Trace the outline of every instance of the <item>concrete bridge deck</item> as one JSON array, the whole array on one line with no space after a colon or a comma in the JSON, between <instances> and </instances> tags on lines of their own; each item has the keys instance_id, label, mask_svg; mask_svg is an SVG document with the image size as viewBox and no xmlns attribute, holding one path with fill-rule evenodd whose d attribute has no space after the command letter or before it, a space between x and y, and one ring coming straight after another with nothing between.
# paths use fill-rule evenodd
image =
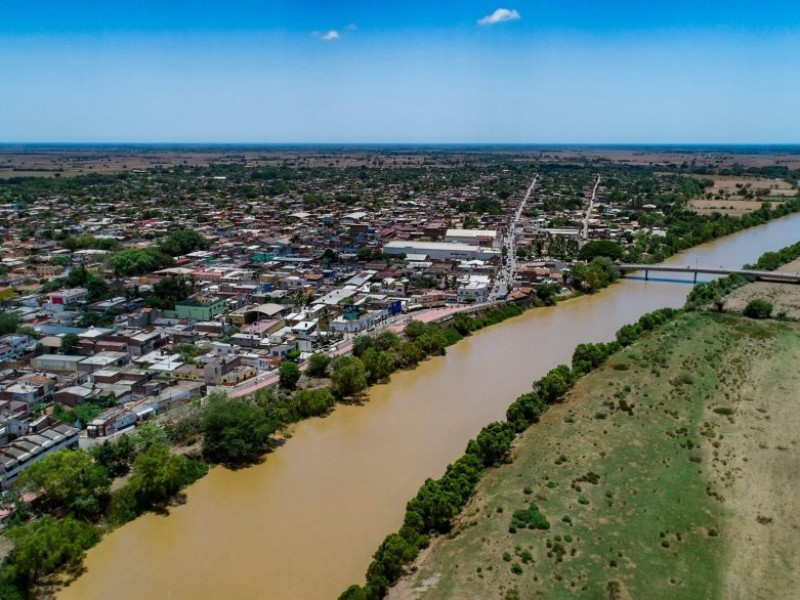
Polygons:
<instances>
[{"instance_id":1,"label":"concrete bridge deck","mask_svg":"<svg viewBox=\"0 0 800 600\"><path fill-rule=\"evenodd\" d=\"M723 268L682 266L638 264L622 264L618 266L623 275L628 272L644 271L646 280L648 280L650 271L669 273L691 273L696 283L698 274L729 275L736 274L746 276L758 280L782 283L800 284L800 273L791 273L780 271L767 271L740 269L729 269Z\"/></svg>"}]
</instances>

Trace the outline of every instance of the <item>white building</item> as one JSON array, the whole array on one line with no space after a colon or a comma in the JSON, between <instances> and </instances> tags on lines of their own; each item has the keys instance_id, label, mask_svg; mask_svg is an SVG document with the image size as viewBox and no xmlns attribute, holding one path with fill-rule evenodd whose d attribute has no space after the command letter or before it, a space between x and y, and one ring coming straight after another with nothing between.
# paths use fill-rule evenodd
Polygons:
<instances>
[{"instance_id":1,"label":"white building","mask_svg":"<svg viewBox=\"0 0 800 600\"><path fill-rule=\"evenodd\" d=\"M490 276L470 275L467 281L458 289L457 296L459 302L483 302L488 299L490 284Z\"/></svg>"},{"instance_id":2,"label":"white building","mask_svg":"<svg viewBox=\"0 0 800 600\"><path fill-rule=\"evenodd\" d=\"M390 242L384 246L384 253L392 255L400 255L423 254L434 260L488 260L499 258L500 254L498 250L460 243L398 240Z\"/></svg>"},{"instance_id":3,"label":"white building","mask_svg":"<svg viewBox=\"0 0 800 600\"><path fill-rule=\"evenodd\" d=\"M444 239L446 242L459 243L497 248L500 244L496 230L464 229L447 229Z\"/></svg>"}]
</instances>

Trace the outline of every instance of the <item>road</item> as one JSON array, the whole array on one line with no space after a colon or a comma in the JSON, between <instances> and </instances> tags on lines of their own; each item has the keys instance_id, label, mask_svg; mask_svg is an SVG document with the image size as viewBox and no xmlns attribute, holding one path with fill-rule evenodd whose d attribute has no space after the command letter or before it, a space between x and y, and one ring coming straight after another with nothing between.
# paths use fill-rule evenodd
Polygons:
<instances>
[{"instance_id":1,"label":"road","mask_svg":"<svg viewBox=\"0 0 800 600\"><path fill-rule=\"evenodd\" d=\"M600 175L598 173L596 182L594 186L587 211L585 217L583 221L583 225L581 233L581 244L585 244L588 240L588 225L592 210L593 210L593 205L596 198L597 189L598 189L601 179Z\"/></svg>"},{"instance_id":2,"label":"road","mask_svg":"<svg viewBox=\"0 0 800 600\"><path fill-rule=\"evenodd\" d=\"M489 301L492 301L504 298L512 290L516 266L516 258L515 235L516 227L526 204L533 192L538 181L538 173L532 180L509 225L503 240L502 246L506 254L506 259L502 261L495 278L494 285L489 295Z\"/></svg>"},{"instance_id":3,"label":"road","mask_svg":"<svg viewBox=\"0 0 800 600\"><path fill-rule=\"evenodd\" d=\"M425 323L439 321L463 311L479 309L482 305L465 305L449 306L429 309L408 315L400 315L385 322L378 329L385 329L397 333L401 332L410 320L417 320ZM225 389L229 398L237 398L250 395L261 389L277 384L279 379L279 374L277 370L266 373L262 373L238 386ZM353 343L351 338L337 343L334 350L327 353L333 358L345 355L351 354ZM299 366L301 372L307 369L307 361Z\"/></svg>"}]
</instances>

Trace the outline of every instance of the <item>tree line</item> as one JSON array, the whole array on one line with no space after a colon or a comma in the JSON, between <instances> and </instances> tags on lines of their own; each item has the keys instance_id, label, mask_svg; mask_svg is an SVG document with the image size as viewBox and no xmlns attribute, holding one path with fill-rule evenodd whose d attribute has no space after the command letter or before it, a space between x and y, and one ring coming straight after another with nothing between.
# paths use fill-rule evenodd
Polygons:
<instances>
[{"instance_id":1,"label":"tree line","mask_svg":"<svg viewBox=\"0 0 800 600\"><path fill-rule=\"evenodd\" d=\"M150 424L140 427L134 435L123 434L115 444L105 441L89 450L62 450L49 454L23 471L14 486L13 492L16 497L13 513L7 527L7 534L14 548L0 567L0 599L12 600L30 597L37 586L49 575L59 570L79 566L86 550L98 542L104 529L120 525L148 510L166 508L180 490L206 473L208 467L200 458L170 453L166 432ZM112 477L130 475L127 484L117 490L111 491ZM37 497L30 505L21 501L22 494L35 493Z\"/></svg>"},{"instance_id":2,"label":"tree line","mask_svg":"<svg viewBox=\"0 0 800 600\"><path fill-rule=\"evenodd\" d=\"M431 536L448 533L456 516L461 512L472 495L478 482L487 468L495 467L510 460L510 449L518 434L537 422L549 406L562 400L579 378L601 365L610 355L675 317L681 310L666 308L644 315L634 324L625 326L617 333L615 342L579 345L573 354L572 367L560 364L534 383L531 391L521 395L507 408L506 421L490 423L474 439L469 441L464 454L448 467L441 479L427 479L414 498L408 502L403 524L399 531L386 537L375 553L366 572L366 585L353 585L340 595L340 600L375 600L383 597L389 587L400 577L404 570L430 542Z\"/></svg>"}]
</instances>

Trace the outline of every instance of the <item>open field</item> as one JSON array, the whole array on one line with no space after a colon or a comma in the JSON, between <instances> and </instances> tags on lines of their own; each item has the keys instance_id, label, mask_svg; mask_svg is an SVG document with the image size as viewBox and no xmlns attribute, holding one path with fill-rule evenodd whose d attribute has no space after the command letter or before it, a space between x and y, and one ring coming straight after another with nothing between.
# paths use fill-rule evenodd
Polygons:
<instances>
[{"instance_id":1,"label":"open field","mask_svg":"<svg viewBox=\"0 0 800 600\"><path fill-rule=\"evenodd\" d=\"M773 315L777 316L783 312L788 319L800 320L800 286L765 282L754 282L734 290L725 298L724 306L726 311L741 312L751 300L758 298L766 299L773 304ZM781 267L777 270L789 273L800 273L800 260L796 260Z\"/></svg>"},{"instance_id":2,"label":"open field","mask_svg":"<svg viewBox=\"0 0 800 600\"><path fill-rule=\"evenodd\" d=\"M758 177L711 176L707 179L713 179L714 185L706 189L705 197L694 199L689 202L689 207L701 214L710 214L715 212L731 215L741 215L759 208L764 201L779 203L785 198L795 196L798 192L797 188L783 180Z\"/></svg>"},{"instance_id":3,"label":"open field","mask_svg":"<svg viewBox=\"0 0 800 600\"><path fill-rule=\"evenodd\" d=\"M512 464L490 471L458 520L451 538L440 538L420 557L415 570L391 591L390 598L789 598L800 588L798 529L800 525L800 500L796 492L800 462L800 412L796 410L800 357L800 325L753 321L731 315L688 314L610 359L608 363L581 381L562 404L553 407L517 441ZM512 514L534 504L551 524L548 530L521 528L511 533Z\"/></svg>"},{"instance_id":4,"label":"open field","mask_svg":"<svg viewBox=\"0 0 800 600\"><path fill-rule=\"evenodd\" d=\"M55 176L67 177L95 173L109 173L160 167L187 166L202 166L225 163L242 163L252 166L283 165L290 164L307 167L336 166L340 167L371 166L394 167L451 166L488 150L497 155L512 155L521 161L570 162L581 164L588 160L627 165L669 165L675 168L685 165L717 168L783 166L793 169L800 168L800 153L783 150L769 152L689 151L667 151L652 149L603 148L599 147L538 149L534 147L415 147L361 148L326 146L271 147L267 146L168 146L152 145L130 146L123 145L51 146L34 145L0 145L0 179L28 176L50 177Z\"/></svg>"},{"instance_id":5,"label":"open field","mask_svg":"<svg viewBox=\"0 0 800 600\"><path fill-rule=\"evenodd\" d=\"M769 201L775 205L780 204L781 200L767 199L749 200L724 199L718 200L696 199L689 201L688 205L690 209L700 214L708 214L719 213L724 215L739 216L757 210L765 200Z\"/></svg>"},{"instance_id":6,"label":"open field","mask_svg":"<svg viewBox=\"0 0 800 600\"><path fill-rule=\"evenodd\" d=\"M761 177L710 176L709 179L714 179L714 186L706 190L716 196L731 195L729 196L741 195L742 190L746 189L750 189L754 191L761 190L767 190L769 197L792 196L797 193L797 189L786 181Z\"/></svg>"}]
</instances>

